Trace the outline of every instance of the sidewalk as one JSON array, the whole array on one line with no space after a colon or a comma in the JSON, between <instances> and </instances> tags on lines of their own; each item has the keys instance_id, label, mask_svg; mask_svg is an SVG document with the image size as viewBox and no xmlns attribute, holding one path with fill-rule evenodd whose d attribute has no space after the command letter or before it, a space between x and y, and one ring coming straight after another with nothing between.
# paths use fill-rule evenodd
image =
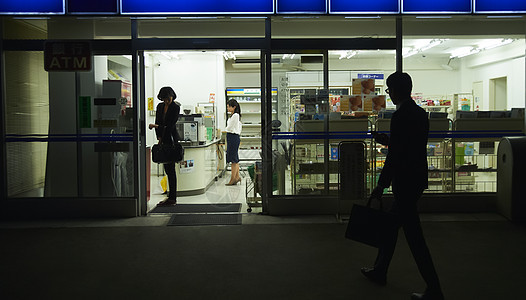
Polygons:
<instances>
[{"instance_id":1,"label":"sidewalk","mask_svg":"<svg viewBox=\"0 0 526 300\"><path fill-rule=\"evenodd\" d=\"M189 227L163 226L164 217L145 217L137 219L105 221L71 221L68 226L52 226L6 223L0 224L0 299L354 299L359 300L408 299L411 292L422 291L425 287L402 234L390 269L387 287L379 287L367 281L360 273L360 267L372 264L375 256L375 249L344 239L345 225L333 222L294 217L282 218L280 222L258 218L250 223L244 222L251 216L245 216L241 226L213 226ZM457 218L423 215L423 226L447 299L526 299L526 226L509 223L496 214L479 217Z\"/></svg>"}]
</instances>

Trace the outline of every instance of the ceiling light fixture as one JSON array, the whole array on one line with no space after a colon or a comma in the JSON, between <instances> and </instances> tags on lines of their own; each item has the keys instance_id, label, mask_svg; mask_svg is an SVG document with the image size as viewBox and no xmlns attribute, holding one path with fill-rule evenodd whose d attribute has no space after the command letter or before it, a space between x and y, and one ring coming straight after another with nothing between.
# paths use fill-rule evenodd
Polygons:
<instances>
[{"instance_id":1,"label":"ceiling light fixture","mask_svg":"<svg viewBox=\"0 0 526 300\"><path fill-rule=\"evenodd\" d=\"M170 60L175 59L179 60L180 58L178 54L173 52L164 51L160 51L162 52L158 52L165 57Z\"/></svg>"},{"instance_id":2,"label":"ceiling light fixture","mask_svg":"<svg viewBox=\"0 0 526 300\"><path fill-rule=\"evenodd\" d=\"M160 52L161 55L168 59L172 59L172 58L169 54L169 52Z\"/></svg>"},{"instance_id":3,"label":"ceiling light fixture","mask_svg":"<svg viewBox=\"0 0 526 300\"><path fill-rule=\"evenodd\" d=\"M222 53L225 60L233 59L234 60L236 59L236 55L235 55L234 51L225 51Z\"/></svg>"},{"instance_id":4,"label":"ceiling light fixture","mask_svg":"<svg viewBox=\"0 0 526 300\"><path fill-rule=\"evenodd\" d=\"M476 46L472 46L464 47L457 49L451 52L450 58L460 58L464 57L481 52L482 51L496 48L505 45L512 43L515 39L491 39L489 40L485 40L481 42Z\"/></svg>"},{"instance_id":5,"label":"ceiling light fixture","mask_svg":"<svg viewBox=\"0 0 526 300\"><path fill-rule=\"evenodd\" d=\"M509 44L513 42L515 40L511 39L499 39L495 40L491 39L492 40L485 40L482 42L478 44L478 48L485 50L493 49L494 48Z\"/></svg>"},{"instance_id":6,"label":"ceiling light fixture","mask_svg":"<svg viewBox=\"0 0 526 300\"><path fill-rule=\"evenodd\" d=\"M460 58L468 56L480 52L480 49L479 49L475 47L464 47L456 49L452 52L451 53L450 58Z\"/></svg>"},{"instance_id":7,"label":"ceiling light fixture","mask_svg":"<svg viewBox=\"0 0 526 300\"><path fill-rule=\"evenodd\" d=\"M340 60L346 58L344 59L349 59L353 57L358 54L358 51L352 50L348 50L350 51L344 51L340 52L340 56L339 58Z\"/></svg>"},{"instance_id":8,"label":"ceiling light fixture","mask_svg":"<svg viewBox=\"0 0 526 300\"><path fill-rule=\"evenodd\" d=\"M423 52L439 45L450 39L425 39L424 40L420 40L417 44L411 47L409 47L403 48L403 53L402 51L403 58L406 58L416 54L419 53Z\"/></svg>"}]
</instances>

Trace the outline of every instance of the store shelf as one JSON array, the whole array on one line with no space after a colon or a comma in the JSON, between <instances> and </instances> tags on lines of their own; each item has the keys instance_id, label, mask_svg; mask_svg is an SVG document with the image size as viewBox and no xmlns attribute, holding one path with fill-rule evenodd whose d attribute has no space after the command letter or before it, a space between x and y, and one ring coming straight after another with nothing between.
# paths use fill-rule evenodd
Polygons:
<instances>
[{"instance_id":1,"label":"store shelf","mask_svg":"<svg viewBox=\"0 0 526 300\"><path fill-rule=\"evenodd\" d=\"M495 168L474 168L476 169L470 168L470 169L459 167L461 168L456 168L455 172L497 172L497 169Z\"/></svg>"}]
</instances>

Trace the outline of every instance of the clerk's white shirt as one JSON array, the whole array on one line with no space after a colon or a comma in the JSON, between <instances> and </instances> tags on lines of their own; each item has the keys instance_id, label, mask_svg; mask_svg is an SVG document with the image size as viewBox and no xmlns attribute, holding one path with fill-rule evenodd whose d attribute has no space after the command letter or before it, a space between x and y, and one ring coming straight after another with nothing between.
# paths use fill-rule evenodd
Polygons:
<instances>
[{"instance_id":1,"label":"clerk's white shirt","mask_svg":"<svg viewBox=\"0 0 526 300\"><path fill-rule=\"evenodd\" d=\"M240 121L240 117L238 113L234 113L227 121L227 126L225 130L227 132L237 134L239 135L241 132L242 128L242 124Z\"/></svg>"}]
</instances>

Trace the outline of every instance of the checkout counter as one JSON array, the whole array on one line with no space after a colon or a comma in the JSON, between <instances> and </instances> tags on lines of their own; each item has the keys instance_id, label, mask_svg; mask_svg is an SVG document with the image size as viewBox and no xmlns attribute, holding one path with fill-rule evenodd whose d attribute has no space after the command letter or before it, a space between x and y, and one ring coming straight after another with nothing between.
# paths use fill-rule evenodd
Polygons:
<instances>
[{"instance_id":1,"label":"checkout counter","mask_svg":"<svg viewBox=\"0 0 526 300\"><path fill-rule=\"evenodd\" d=\"M217 155L219 139L215 138L215 120L209 116L201 114L185 114L178 117L177 128L180 138L180 142L183 146L185 151L184 160L176 165L177 183L177 192L178 196L186 196L202 194L217 180L218 172L218 155Z\"/></svg>"},{"instance_id":2,"label":"checkout counter","mask_svg":"<svg viewBox=\"0 0 526 300\"><path fill-rule=\"evenodd\" d=\"M203 144L193 145L183 142L182 144L185 150L184 159L181 163L176 164L177 184L177 196L188 196L202 194L217 180L218 172L218 163L217 150L219 139L213 140Z\"/></svg>"}]
</instances>

